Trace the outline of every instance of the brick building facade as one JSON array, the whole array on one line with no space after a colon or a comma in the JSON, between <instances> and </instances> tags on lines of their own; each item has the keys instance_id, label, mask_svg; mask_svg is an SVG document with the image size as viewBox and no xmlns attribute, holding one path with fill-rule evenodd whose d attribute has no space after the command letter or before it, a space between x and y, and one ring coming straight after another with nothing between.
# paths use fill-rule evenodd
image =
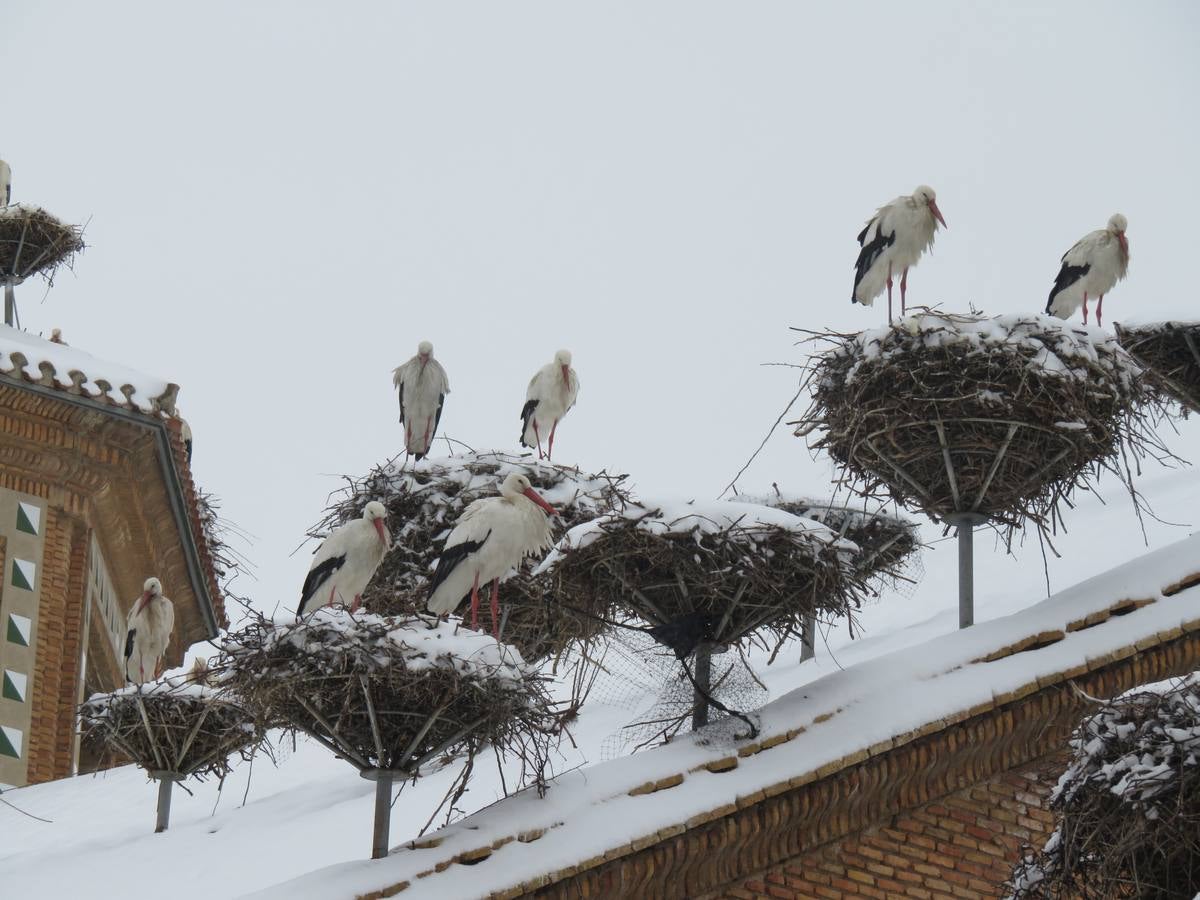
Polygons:
<instances>
[{"instance_id":1,"label":"brick building facade","mask_svg":"<svg viewBox=\"0 0 1200 900\"><path fill-rule=\"evenodd\" d=\"M89 766L80 756L74 709L87 694L121 686L125 617L145 578L157 574L176 606L176 629L167 653L167 664L178 664L187 645L215 634L225 618L197 508L196 497L174 402L178 389L69 348L0 326L0 617L0 784L19 785L64 777Z\"/></svg>"}]
</instances>

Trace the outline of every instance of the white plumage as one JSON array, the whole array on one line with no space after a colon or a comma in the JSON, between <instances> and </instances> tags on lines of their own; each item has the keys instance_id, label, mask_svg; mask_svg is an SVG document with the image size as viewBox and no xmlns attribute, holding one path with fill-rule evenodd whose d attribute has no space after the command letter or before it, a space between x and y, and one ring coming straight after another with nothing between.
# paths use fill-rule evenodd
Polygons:
<instances>
[{"instance_id":1,"label":"white plumage","mask_svg":"<svg viewBox=\"0 0 1200 900\"><path fill-rule=\"evenodd\" d=\"M405 446L407 451L419 460L427 454L434 438L443 409L445 397L450 391L447 374L439 362L433 358L433 345L426 340L419 344L417 354L393 371L393 383L399 392L400 422L405 425Z\"/></svg>"},{"instance_id":2,"label":"white plumage","mask_svg":"<svg viewBox=\"0 0 1200 900\"><path fill-rule=\"evenodd\" d=\"M7 207L11 202L11 188L12 176L11 169L8 163L0 158L0 207Z\"/></svg>"},{"instance_id":3,"label":"white plumage","mask_svg":"<svg viewBox=\"0 0 1200 900\"><path fill-rule=\"evenodd\" d=\"M530 381L521 415L522 422L521 445L530 448L537 448L539 457L549 459L552 455L555 432L558 423L575 404L579 390L579 379L571 364L572 356L568 350L559 350L555 355L554 361L541 368ZM543 455L540 438L547 433L549 437L547 452Z\"/></svg>"},{"instance_id":4,"label":"white plumage","mask_svg":"<svg viewBox=\"0 0 1200 900\"><path fill-rule=\"evenodd\" d=\"M472 627L477 627L479 586L492 581L491 608L493 632L498 632L498 580L519 564L525 556L547 549L551 543L551 530L547 514L556 515L554 509L533 489L527 476L514 471L506 477L500 488L500 496L476 500L464 510L447 539L431 584L428 609L439 616L452 612L467 594L471 594Z\"/></svg>"},{"instance_id":5,"label":"white plumage","mask_svg":"<svg viewBox=\"0 0 1200 900\"><path fill-rule=\"evenodd\" d=\"M126 681L139 684L152 680L160 674L160 663L169 643L174 625L174 614L173 603L163 595L159 578L151 577L145 581L143 594L133 603L127 621L127 631L124 655Z\"/></svg>"},{"instance_id":6,"label":"white plumage","mask_svg":"<svg viewBox=\"0 0 1200 900\"><path fill-rule=\"evenodd\" d=\"M861 249L855 265L856 272L851 300L872 307L875 298L887 288L890 322L892 317L892 290L894 273L900 273L902 316L905 312L907 271L917 264L924 252L932 246L939 222L946 228L946 223L936 203L936 195L932 187L921 185L911 195L899 197L879 208L857 237Z\"/></svg>"},{"instance_id":7,"label":"white plumage","mask_svg":"<svg viewBox=\"0 0 1200 900\"><path fill-rule=\"evenodd\" d=\"M385 523L387 511L381 502L370 501L365 506L362 518L345 523L330 533L315 553L303 586L297 617L301 618L321 607L336 603L349 604L352 612L359 608L362 593L391 545L391 537Z\"/></svg>"},{"instance_id":8,"label":"white plumage","mask_svg":"<svg viewBox=\"0 0 1200 900\"><path fill-rule=\"evenodd\" d=\"M1130 253L1126 236L1127 222L1126 217L1118 213L1113 215L1104 229L1091 232L1069 249L1061 258L1062 265L1049 295L1046 312L1067 320L1082 306L1083 310L1083 323L1087 323L1087 301L1089 297L1097 297L1096 324L1102 324L1102 303L1104 295L1126 276Z\"/></svg>"}]
</instances>

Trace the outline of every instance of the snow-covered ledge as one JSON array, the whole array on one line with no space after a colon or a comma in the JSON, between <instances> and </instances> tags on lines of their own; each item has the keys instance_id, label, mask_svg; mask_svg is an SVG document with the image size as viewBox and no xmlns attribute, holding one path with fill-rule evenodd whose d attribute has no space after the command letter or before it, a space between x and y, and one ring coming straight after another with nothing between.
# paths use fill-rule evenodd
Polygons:
<instances>
[{"instance_id":1,"label":"snow-covered ledge","mask_svg":"<svg viewBox=\"0 0 1200 900\"><path fill-rule=\"evenodd\" d=\"M747 804L815 781L958 722L1200 629L1200 534L1081 583L1016 614L976 626L832 674L778 699L763 709L761 737L741 745L702 745L703 734L682 736L671 745L566 774L555 780L544 799L531 792L513 796L394 852L385 860L334 865L253 895L258 898L353 897L377 891L409 898L467 896L534 888L566 873L581 871L698 826Z\"/></svg>"}]
</instances>

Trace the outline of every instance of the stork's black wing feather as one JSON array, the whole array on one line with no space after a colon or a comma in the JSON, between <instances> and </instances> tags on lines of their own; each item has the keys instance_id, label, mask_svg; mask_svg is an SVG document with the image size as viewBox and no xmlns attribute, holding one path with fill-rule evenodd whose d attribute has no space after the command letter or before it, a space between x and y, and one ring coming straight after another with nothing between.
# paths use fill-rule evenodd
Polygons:
<instances>
[{"instance_id":1,"label":"stork's black wing feather","mask_svg":"<svg viewBox=\"0 0 1200 900\"><path fill-rule=\"evenodd\" d=\"M855 265L856 271L851 300L857 302L855 295L858 286L874 263L885 250L894 244L896 237L894 229L889 235L883 234L881 226L877 231L876 235L873 240L865 243L867 233L871 226L870 222L858 236L859 242L862 246Z\"/></svg>"},{"instance_id":2,"label":"stork's black wing feather","mask_svg":"<svg viewBox=\"0 0 1200 900\"><path fill-rule=\"evenodd\" d=\"M303 585L301 599L297 612L297 616L303 616L306 612L306 606L309 600L314 597L320 588L329 581L335 572L345 564L347 554L342 554L325 560L311 569L307 575Z\"/></svg>"},{"instance_id":3,"label":"stork's black wing feather","mask_svg":"<svg viewBox=\"0 0 1200 900\"><path fill-rule=\"evenodd\" d=\"M404 388L403 381L399 386L399 398L400 416L399 420L400 424L403 424L405 419L403 398Z\"/></svg>"},{"instance_id":4,"label":"stork's black wing feather","mask_svg":"<svg viewBox=\"0 0 1200 900\"><path fill-rule=\"evenodd\" d=\"M525 433L528 428L530 420L539 402L535 399L526 400L520 415L523 423L519 440L522 446L529 447L533 446L525 442Z\"/></svg>"},{"instance_id":5,"label":"stork's black wing feather","mask_svg":"<svg viewBox=\"0 0 1200 900\"><path fill-rule=\"evenodd\" d=\"M1055 298L1058 293L1074 284L1085 276L1091 268L1090 264L1075 266L1069 265L1064 261L1048 297L1046 312L1050 313Z\"/></svg>"},{"instance_id":6,"label":"stork's black wing feather","mask_svg":"<svg viewBox=\"0 0 1200 900\"><path fill-rule=\"evenodd\" d=\"M444 549L428 589L430 597L442 583L448 578L452 571L472 553L476 552L485 544L491 533L490 529L481 541L466 541Z\"/></svg>"},{"instance_id":7,"label":"stork's black wing feather","mask_svg":"<svg viewBox=\"0 0 1200 900\"><path fill-rule=\"evenodd\" d=\"M126 682L130 682L129 671L129 661L132 655L135 639L136 629L128 629L124 652L124 666L123 666Z\"/></svg>"}]
</instances>

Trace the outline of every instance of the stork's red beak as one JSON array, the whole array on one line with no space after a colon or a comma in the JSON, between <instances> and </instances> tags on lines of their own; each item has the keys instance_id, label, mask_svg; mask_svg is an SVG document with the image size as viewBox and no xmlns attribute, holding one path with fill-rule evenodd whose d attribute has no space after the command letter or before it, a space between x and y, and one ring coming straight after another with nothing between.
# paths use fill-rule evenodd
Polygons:
<instances>
[{"instance_id":1,"label":"stork's red beak","mask_svg":"<svg viewBox=\"0 0 1200 900\"><path fill-rule=\"evenodd\" d=\"M565 387L569 389L570 384L569 371L569 367L566 365L561 366L562 375Z\"/></svg>"},{"instance_id":2,"label":"stork's red beak","mask_svg":"<svg viewBox=\"0 0 1200 900\"><path fill-rule=\"evenodd\" d=\"M140 614L140 612L144 610L150 601L151 597L151 593L149 591L145 591L139 600L138 604L136 605L135 614Z\"/></svg>"},{"instance_id":3,"label":"stork's red beak","mask_svg":"<svg viewBox=\"0 0 1200 900\"><path fill-rule=\"evenodd\" d=\"M373 523L381 542L386 549L390 548L390 537L385 528L384 519L375 519Z\"/></svg>"},{"instance_id":4,"label":"stork's red beak","mask_svg":"<svg viewBox=\"0 0 1200 900\"><path fill-rule=\"evenodd\" d=\"M523 492L526 497L546 511L548 515L554 516L558 515L557 511L549 504L532 488L528 488Z\"/></svg>"},{"instance_id":5,"label":"stork's red beak","mask_svg":"<svg viewBox=\"0 0 1200 900\"><path fill-rule=\"evenodd\" d=\"M1129 256L1129 251L1127 238L1124 232L1118 232L1117 236L1125 256Z\"/></svg>"},{"instance_id":6,"label":"stork's red beak","mask_svg":"<svg viewBox=\"0 0 1200 900\"><path fill-rule=\"evenodd\" d=\"M948 228L948 227L938 207L935 199L930 199L928 202L929 209L936 219L940 222L942 226Z\"/></svg>"}]
</instances>

